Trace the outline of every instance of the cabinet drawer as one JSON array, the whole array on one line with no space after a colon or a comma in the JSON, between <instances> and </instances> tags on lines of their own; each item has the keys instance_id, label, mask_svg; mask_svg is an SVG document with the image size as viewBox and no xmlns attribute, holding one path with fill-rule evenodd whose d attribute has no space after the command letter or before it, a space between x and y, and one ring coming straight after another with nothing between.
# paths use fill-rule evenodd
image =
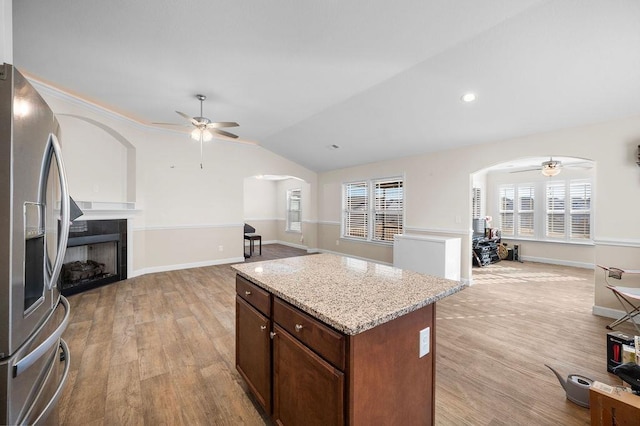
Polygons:
<instances>
[{"instance_id":1,"label":"cabinet drawer","mask_svg":"<svg viewBox=\"0 0 640 426\"><path fill-rule=\"evenodd\" d=\"M241 276L236 275L236 288L237 294L265 315L269 317L271 314L271 302L270 293L262 289Z\"/></svg>"},{"instance_id":2,"label":"cabinet drawer","mask_svg":"<svg viewBox=\"0 0 640 426\"><path fill-rule=\"evenodd\" d=\"M293 336L302 342L337 368L344 371L345 367L345 337L341 334L301 311L278 298L274 298L273 313L273 320Z\"/></svg>"}]
</instances>

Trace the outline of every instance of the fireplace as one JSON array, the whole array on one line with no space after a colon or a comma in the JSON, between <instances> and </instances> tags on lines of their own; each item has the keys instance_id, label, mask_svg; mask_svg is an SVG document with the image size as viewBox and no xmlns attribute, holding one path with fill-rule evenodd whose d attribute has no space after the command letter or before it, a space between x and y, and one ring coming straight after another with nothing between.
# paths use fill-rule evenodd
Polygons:
<instances>
[{"instance_id":1,"label":"fireplace","mask_svg":"<svg viewBox=\"0 0 640 426\"><path fill-rule=\"evenodd\" d=\"M127 219L114 219L112 220L98 220L74 221L71 225L67 247L60 279L62 294L66 296L107 284L126 279L127 275Z\"/></svg>"}]
</instances>

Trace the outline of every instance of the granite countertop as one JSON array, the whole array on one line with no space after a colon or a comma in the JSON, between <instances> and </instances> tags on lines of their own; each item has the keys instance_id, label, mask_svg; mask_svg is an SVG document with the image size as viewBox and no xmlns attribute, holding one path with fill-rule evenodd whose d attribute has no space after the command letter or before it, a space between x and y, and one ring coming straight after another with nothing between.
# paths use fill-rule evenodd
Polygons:
<instances>
[{"instance_id":1,"label":"granite countertop","mask_svg":"<svg viewBox=\"0 0 640 426\"><path fill-rule=\"evenodd\" d=\"M354 335L399 317L464 289L467 285L460 282L400 269L389 266L352 258L330 254L318 254L283 259L232 265L239 274L261 287L323 322L348 335Z\"/></svg>"}]
</instances>

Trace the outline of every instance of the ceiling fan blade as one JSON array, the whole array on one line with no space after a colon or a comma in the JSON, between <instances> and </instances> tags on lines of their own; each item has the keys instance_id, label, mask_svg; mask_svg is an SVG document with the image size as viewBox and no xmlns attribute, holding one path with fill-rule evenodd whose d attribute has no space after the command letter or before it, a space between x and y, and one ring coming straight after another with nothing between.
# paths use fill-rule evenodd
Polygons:
<instances>
[{"instance_id":1,"label":"ceiling fan blade","mask_svg":"<svg viewBox=\"0 0 640 426\"><path fill-rule=\"evenodd\" d=\"M220 135L225 136L229 138L237 139L238 137L237 135L218 129L213 128L211 131Z\"/></svg>"},{"instance_id":2,"label":"ceiling fan blade","mask_svg":"<svg viewBox=\"0 0 640 426\"><path fill-rule=\"evenodd\" d=\"M184 113L179 111L174 111L178 114L184 118L189 121L194 125L199 125L199 122L192 117Z\"/></svg>"},{"instance_id":3,"label":"ceiling fan blade","mask_svg":"<svg viewBox=\"0 0 640 426\"><path fill-rule=\"evenodd\" d=\"M259 146L259 143L255 141L250 140L241 138L232 138L215 133L213 133L213 138L217 140L225 141L229 142L246 144L250 145Z\"/></svg>"},{"instance_id":4,"label":"ceiling fan blade","mask_svg":"<svg viewBox=\"0 0 640 426\"><path fill-rule=\"evenodd\" d=\"M150 124L154 125L173 126L179 126L183 127L187 126L186 124L182 123L173 123L157 122L153 122Z\"/></svg>"},{"instance_id":5,"label":"ceiling fan blade","mask_svg":"<svg viewBox=\"0 0 640 426\"><path fill-rule=\"evenodd\" d=\"M510 173L517 173L533 171L539 171L542 169L539 167L535 168L525 169L518 170L514 170L509 172Z\"/></svg>"},{"instance_id":6,"label":"ceiling fan blade","mask_svg":"<svg viewBox=\"0 0 640 426\"><path fill-rule=\"evenodd\" d=\"M238 127L239 125L238 123L234 122L213 122L207 124L206 127L210 129L224 128L229 127Z\"/></svg>"}]
</instances>

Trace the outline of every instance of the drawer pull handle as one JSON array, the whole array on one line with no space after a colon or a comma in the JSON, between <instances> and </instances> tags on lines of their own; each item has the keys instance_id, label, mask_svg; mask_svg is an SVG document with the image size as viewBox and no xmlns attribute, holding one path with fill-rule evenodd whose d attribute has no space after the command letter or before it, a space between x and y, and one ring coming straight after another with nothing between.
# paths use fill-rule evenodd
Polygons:
<instances>
[{"instance_id":1,"label":"drawer pull handle","mask_svg":"<svg viewBox=\"0 0 640 426\"><path fill-rule=\"evenodd\" d=\"M261 325L260 328L262 331L266 330L267 326L263 325Z\"/></svg>"},{"instance_id":2,"label":"drawer pull handle","mask_svg":"<svg viewBox=\"0 0 640 426\"><path fill-rule=\"evenodd\" d=\"M295 328L296 332L300 332L303 328L303 325L299 324L295 324Z\"/></svg>"},{"instance_id":3,"label":"drawer pull handle","mask_svg":"<svg viewBox=\"0 0 640 426\"><path fill-rule=\"evenodd\" d=\"M276 335L276 333L274 332L270 332L270 338L273 339Z\"/></svg>"},{"instance_id":4,"label":"drawer pull handle","mask_svg":"<svg viewBox=\"0 0 640 426\"><path fill-rule=\"evenodd\" d=\"M245 295L247 296L251 295L251 291L247 291L249 290L245 291Z\"/></svg>"}]
</instances>

